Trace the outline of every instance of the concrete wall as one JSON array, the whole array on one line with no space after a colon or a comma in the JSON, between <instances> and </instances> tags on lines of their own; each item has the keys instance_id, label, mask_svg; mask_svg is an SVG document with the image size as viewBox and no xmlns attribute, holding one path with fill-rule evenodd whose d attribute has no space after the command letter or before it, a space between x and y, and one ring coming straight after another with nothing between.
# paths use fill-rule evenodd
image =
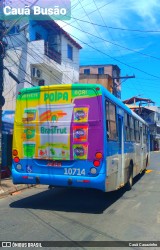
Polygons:
<instances>
[{"instance_id":1,"label":"concrete wall","mask_svg":"<svg viewBox=\"0 0 160 250\"><path fill-rule=\"evenodd\" d=\"M103 86L112 93L113 92L112 85L112 79L108 77L110 76L106 75L102 75L96 74L88 75L80 74L80 78L79 82L84 83L97 83L102 85Z\"/></svg>"},{"instance_id":2,"label":"concrete wall","mask_svg":"<svg viewBox=\"0 0 160 250\"><path fill-rule=\"evenodd\" d=\"M62 57L62 61L61 65L63 69L63 80L61 80L65 83L71 83L78 82L79 80L79 49L74 46L73 45L64 35L62 35L61 44ZM69 59L67 56L67 46L68 44L72 46L73 48L73 60Z\"/></svg>"},{"instance_id":3,"label":"concrete wall","mask_svg":"<svg viewBox=\"0 0 160 250\"><path fill-rule=\"evenodd\" d=\"M121 98L121 84L119 79L112 79L115 77L119 77L120 75L120 70L118 66L116 65L88 65L84 66L80 66L80 80L81 82L83 77L83 82L89 82L89 81L99 83L106 87L110 92L116 96L116 97ZM104 68L104 74L98 74L98 69L100 68ZM90 74L84 74L84 70L86 69L88 69L90 70ZM110 80L108 81L110 82L106 83L106 79L105 75L111 76L107 78ZM92 80L93 78L93 81Z\"/></svg>"},{"instance_id":4,"label":"concrete wall","mask_svg":"<svg viewBox=\"0 0 160 250\"><path fill-rule=\"evenodd\" d=\"M108 75L112 76L112 74L113 66L111 65L106 66L102 65L96 66L98 65L94 66L80 66L80 73L84 74L82 73L84 73L84 69L90 69L90 74L98 74L98 68L100 68L104 67L104 74L108 74Z\"/></svg>"}]
</instances>

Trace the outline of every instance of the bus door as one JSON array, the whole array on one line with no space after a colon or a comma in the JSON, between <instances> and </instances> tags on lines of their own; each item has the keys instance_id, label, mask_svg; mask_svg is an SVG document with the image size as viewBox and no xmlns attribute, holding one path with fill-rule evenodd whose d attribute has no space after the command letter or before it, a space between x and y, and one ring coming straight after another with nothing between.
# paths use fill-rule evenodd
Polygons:
<instances>
[{"instance_id":1,"label":"bus door","mask_svg":"<svg viewBox=\"0 0 160 250\"><path fill-rule=\"evenodd\" d=\"M141 123L140 126L140 160L141 158L140 163L140 167L142 170L143 167L144 153L143 136L143 129Z\"/></svg>"},{"instance_id":2,"label":"bus door","mask_svg":"<svg viewBox=\"0 0 160 250\"><path fill-rule=\"evenodd\" d=\"M143 131L141 123L140 125L140 129L139 127L140 131L140 160L141 158L140 166L141 170L143 167L143 160L144 156L142 155L144 155L143 150Z\"/></svg>"},{"instance_id":3,"label":"bus door","mask_svg":"<svg viewBox=\"0 0 160 250\"><path fill-rule=\"evenodd\" d=\"M124 137L123 120L123 116L122 116L118 114L118 127L117 125L118 129L118 152L119 156L118 167L118 184L120 185L124 183Z\"/></svg>"}]
</instances>

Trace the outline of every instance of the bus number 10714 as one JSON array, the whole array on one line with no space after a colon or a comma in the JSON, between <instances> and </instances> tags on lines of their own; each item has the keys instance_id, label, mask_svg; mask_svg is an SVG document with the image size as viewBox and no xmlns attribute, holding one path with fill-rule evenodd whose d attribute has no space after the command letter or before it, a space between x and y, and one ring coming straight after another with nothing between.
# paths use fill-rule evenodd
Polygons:
<instances>
[{"instance_id":1,"label":"bus number 10714","mask_svg":"<svg viewBox=\"0 0 160 250\"><path fill-rule=\"evenodd\" d=\"M85 169L75 168L64 168L64 175L77 175L78 176L85 175Z\"/></svg>"}]
</instances>

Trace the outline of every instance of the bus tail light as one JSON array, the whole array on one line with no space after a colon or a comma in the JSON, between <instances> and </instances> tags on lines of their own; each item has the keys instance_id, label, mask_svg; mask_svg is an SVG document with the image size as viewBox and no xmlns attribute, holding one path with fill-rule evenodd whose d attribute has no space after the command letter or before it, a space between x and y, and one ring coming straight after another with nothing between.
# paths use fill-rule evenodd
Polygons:
<instances>
[{"instance_id":1,"label":"bus tail light","mask_svg":"<svg viewBox=\"0 0 160 250\"><path fill-rule=\"evenodd\" d=\"M17 156L18 154L18 152L15 148L12 152L13 156Z\"/></svg>"},{"instance_id":2,"label":"bus tail light","mask_svg":"<svg viewBox=\"0 0 160 250\"><path fill-rule=\"evenodd\" d=\"M96 159L101 160L103 156L101 152L97 152L95 155Z\"/></svg>"},{"instance_id":3,"label":"bus tail light","mask_svg":"<svg viewBox=\"0 0 160 250\"><path fill-rule=\"evenodd\" d=\"M19 157L15 157L14 160L15 163L19 163L20 160Z\"/></svg>"},{"instance_id":4,"label":"bus tail light","mask_svg":"<svg viewBox=\"0 0 160 250\"><path fill-rule=\"evenodd\" d=\"M84 183L90 183L90 180L85 180L87 179L83 180L79 179L81 180L79 180L78 178L77 182Z\"/></svg>"},{"instance_id":5,"label":"bus tail light","mask_svg":"<svg viewBox=\"0 0 160 250\"><path fill-rule=\"evenodd\" d=\"M95 167L99 167L100 165L100 161L96 160L93 162L93 164Z\"/></svg>"},{"instance_id":6,"label":"bus tail light","mask_svg":"<svg viewBox=\"0 0 160 250\"><path fill-rule=\"evenodd\" d=\"M28 176L22 176L22 179L28 179Z\"/></svg>"},{"instance_id":7,"label":"bus tail light","mask_svg":"<svg viewBox=\"0 0 160 250\"><path fill-rule=\"evenodd\" d=\"M83 180L83 183L89 183L91 181L89 180Z\"/></svg>"}]
</instances>

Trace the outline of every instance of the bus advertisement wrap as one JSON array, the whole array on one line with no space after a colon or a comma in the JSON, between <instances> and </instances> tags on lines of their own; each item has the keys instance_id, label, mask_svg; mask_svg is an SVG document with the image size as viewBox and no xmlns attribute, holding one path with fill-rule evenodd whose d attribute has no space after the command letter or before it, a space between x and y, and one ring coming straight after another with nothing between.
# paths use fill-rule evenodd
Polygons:
<instances>
[{"instance_id":1,"label":"bus advertisement wrap","mask_svg":"<svg viewBox=\"0 0 160 250\"><path fill-rule=\"evenodd\" d=\"M88 146L92 143L92 129L90 129L91 135L88 137L89 124L96 122L99 115L98 108L95 114L95 106L98 106L98 95L94 89L78 90L73 90L70 84L65 90L61 89L48 88L36 88L36 91L32 90L31 94L29 90L22 90L18 97L17 104L17 110L15 124L18 132L14 141L14 148L19 150L19 156L21 159L30 158L44 159L61 160L87 159L92 157L92 153L89 154Z\"/></svg>"}]
</instances>

